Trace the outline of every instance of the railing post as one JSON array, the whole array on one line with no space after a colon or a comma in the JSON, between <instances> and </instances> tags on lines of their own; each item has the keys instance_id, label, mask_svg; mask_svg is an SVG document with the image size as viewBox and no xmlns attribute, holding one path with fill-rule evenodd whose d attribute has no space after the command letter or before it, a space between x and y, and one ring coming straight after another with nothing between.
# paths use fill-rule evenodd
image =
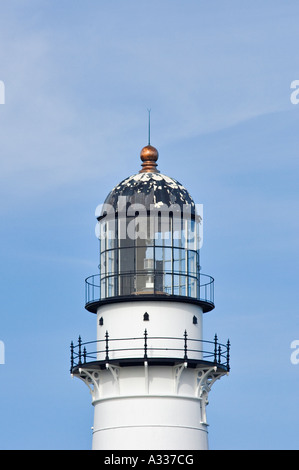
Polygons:
<instances>
[{"instance_id":1,"label":"railing post","mask_svg":"<svg viewBox=\"0 0 299 470\"><path fill-rule=\"evenodd\" d=\"M227 345L227 368L228 372L230 371L230 367L229 363L230 359L230 342L228 338Z\"/></svg>"},{"instance_id":2,"label":"railing post","mask_svg":"<svg viewBox=\"0 0 299 470\"><path fill-rule=\"evenodd\" d=\"M81 347L82 343L81 336L79 336L78 341L78 363L80 366L81 362Z\"/></svg>"},{"instance_id":3,"label":"railing post","mask_svg":"<svg viewBox=\"0 0 299 470\"><path fill-rule=\"evenodd\" d=\"M84 365L86 362L86 358L87 352L86 351L86 347L84 347L83 352L83 359Z\"/></svg>"},{"instance_id":4,"label":"railing post","mask_svg":"<svg viewBox=\"0 0 299 470\"><path fill-rule=\"evenodd\" d=\"M214 341L214 362L216 365L217 361L217 334L215 334Z\"/></svg>"},{"instance_id":5,"label":"railing post","mask_svg":"<svg viewBox=\"0 0 299 470\"><path fill-rule=\"evenodd\" d=\"M146 361L147 357L147 329L145 329L144 334L144 358Z\"/></svg>"},{"instance_id":6,"label":"railing post","mask_svg":"<svg viewBox=\"0 0 299 470\"><path fill-rule=\"evenodd\" d=\"M72 371L74 364L74 347L73 342L72 340L70 348L71 350L71 366L70 371Z\"/></svg>"},{"instance_id":7,"label":"railing post","mask_svg":"<svg viewBox=\"0 0 299 470\"><path fill-rule=\"evenodd\" d=\"M106 345L106 355L105 360L108 361L109 361L109 345L108 343L109 335L107 330L105 335Z\"/></svg>"},{"instance_id":8,"label":"railing post","mask_svg":"<svg viewBox=\"0 0 299 470\"><path fill-rule=\"evenodd\" d=\"M184 336L184 361L187 361L188 357L187 356L187 332L185 329Z\"/></svg>"},{"instance_id":9,"label":"railing post","mask_svg":"<svg viewBox=\"0 0 299 470\"><path fill-rule=\"evenodd\" d=\"M218 363L221 364L221 347L219 344L218 349Z\"/></svg>"}]
</instances>

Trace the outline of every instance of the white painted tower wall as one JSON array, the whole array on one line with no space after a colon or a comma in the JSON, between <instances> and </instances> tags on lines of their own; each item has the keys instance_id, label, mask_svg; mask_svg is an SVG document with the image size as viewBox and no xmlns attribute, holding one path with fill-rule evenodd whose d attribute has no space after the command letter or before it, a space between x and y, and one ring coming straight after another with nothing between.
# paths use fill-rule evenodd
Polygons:
<instances>
[{"instance_id":1,"label":"white painted tower wall","mask_svg":"<svg viewBox=\"0 0 299 470\"><path fill-rule=\"evenodd\" d=\"M164 450L208 450L208 425L206 419L206 408L208 393L213 382L221 376L212 365L207 367L191 368L183 360L183 340L172 341L171 348L182 350L176 353L176 357L181 358L175 365L149 365L146 360L136 366L120 367L108 362L112 359L142 357L142 352L109 352L109 359L104 370L83 368L81 377L90 388L94 409L94 419L92 449L97 450L147 449ZM188 337L202 340L202 310L200 306L183 302L149 301L135 301L113 304L106 304L98 308L98 340L104 340L106 330L111 338L122 338L141 337L146 325L149 336L162 336L183 338L184 329L188 330ZM174 351L153 351L148 350L148 359L155 357L175 357ZM148 347L167 347L168 344L153 340L148 342ZM114 342L113 349L128 348L130 344L124 345L122 340ZM149 315L149 321L142 320L145 310ZM103 318L103 325L99 326L99 318ZM194 315L198 320L197 324L193 324ZM143 347L143 339L140 343L141 351ZM192 354L188 352L188 358L192 359ZM131 341L131 348L136 346ZM103 360L104 356L97 358Z\"/></svg>"},{"instance_id":2,"label":"white painted tower wall","mask_svg":"<svg viewBox=\"0 0 299 470\"><path fill-rule=\"evenodd\" d=\"M171 351L171 349L183 349L184 345L183 339L185 330L187 331L188 337L193 339L202 340L202 319L203 313L201 307L188 302L162 301L154 300L156 301L138 301L113 303L100 306L97 311L97 340L105 340L106 331L108 331L109 339L126 338L140 338L140 341L136 341L132 342L123 340L112 342L111 349L125 349L141 347L139 351L121 351L109 354L110 359L138 357L142 357L144 341L143 336L145 328L149 337L167 337L180 338L177 340L168 340L167 344L162 340L148 340L148 348L170 348L170 351L162 351L148 352L149 357L183 357L183 352L176 351ZM146 311L149 316L149 321L144 321L143 316ZM193 324L193 319L194 315L197 319L197 324ZM98 360L104 359L104 354L98 356ZM201 349L200 343L193 347ZM100 325L100 318L103 318L103 326ZM191 352L189 358L193 358ZM193 357L199 358L198 354Z\"/></svg>"}]
</instances>

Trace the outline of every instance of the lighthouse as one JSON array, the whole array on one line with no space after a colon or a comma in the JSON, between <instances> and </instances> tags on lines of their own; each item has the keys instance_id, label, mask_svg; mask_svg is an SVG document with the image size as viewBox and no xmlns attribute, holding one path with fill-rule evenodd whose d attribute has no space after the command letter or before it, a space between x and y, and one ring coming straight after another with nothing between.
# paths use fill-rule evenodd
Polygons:
<instances>
[{"instance_id":1,"label":"lighthouse","mask_svg":"<svg viewBox=\"0 0 299 470\"><path fill-rule=\"evenodd\" d=\"M79 336L78 343L71 343L71 374L84 382L89 389L94 410L92 450L208 450L208 425L206 408L210 391L216 380L229 373L229 341L221 343L216 335L208 340L203 337L203 317L214 309L214 278L202 272L200 262L203 218L201 207L195 203L187 190L176 180L157 170L158 150L149 144L140 151L141 167L137 173L126 178L115 187L96 211L96 234L99 240L98 272L85 280L85 309L96 317L96 340L84 340Z\"/></svg>"}]
</instances>

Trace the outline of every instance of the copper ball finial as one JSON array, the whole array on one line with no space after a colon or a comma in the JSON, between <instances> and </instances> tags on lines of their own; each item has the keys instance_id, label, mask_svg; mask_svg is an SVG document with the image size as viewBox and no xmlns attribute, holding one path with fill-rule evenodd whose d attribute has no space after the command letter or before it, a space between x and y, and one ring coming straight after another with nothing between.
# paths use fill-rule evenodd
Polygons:
<instances>
[{"instance_id":1,"label":"copper ball finial","mask_svg":"<svg viewBox=\"0 0 299 470\"><path fill-rule=\"evenodd\" d=\"M157 165L156 161L158 160L158 152L156 148L150 145L147 145L142 149L140 153L140 157L143 163L141 164L142 168L139 173L148 172L153 172L157 173L160 172L156 169Z\"/></svg>"}]
</instances>

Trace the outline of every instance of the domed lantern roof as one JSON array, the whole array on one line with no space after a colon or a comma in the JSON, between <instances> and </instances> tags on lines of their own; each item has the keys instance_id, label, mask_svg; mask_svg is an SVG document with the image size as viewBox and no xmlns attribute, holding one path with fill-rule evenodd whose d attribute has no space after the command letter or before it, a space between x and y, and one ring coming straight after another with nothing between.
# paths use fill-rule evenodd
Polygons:
<instances>
[{"instance_id":1,"label":"domed lantern roof","mask_svg":"<svg viewBox=\"0 0 299 470\"><path fill-rule=\"evenodd\" d=\"M163 205L171 206L176 204L181 210L188 205L188 211L191 215L195 215L195 204L189 193L181 183L174 179L161 173L157 169L158 152L155 147L148 145L141 150L140 157L142 161L142 168L138 173L128 177L119 183L108 195L103 206L107 205L112 206L115 212L117 212L119 199L121 196L126 197L126 202L128 205L135 204L142 204L148 211L152 208L158 208Z\"/></svg>"}]
</instances>

